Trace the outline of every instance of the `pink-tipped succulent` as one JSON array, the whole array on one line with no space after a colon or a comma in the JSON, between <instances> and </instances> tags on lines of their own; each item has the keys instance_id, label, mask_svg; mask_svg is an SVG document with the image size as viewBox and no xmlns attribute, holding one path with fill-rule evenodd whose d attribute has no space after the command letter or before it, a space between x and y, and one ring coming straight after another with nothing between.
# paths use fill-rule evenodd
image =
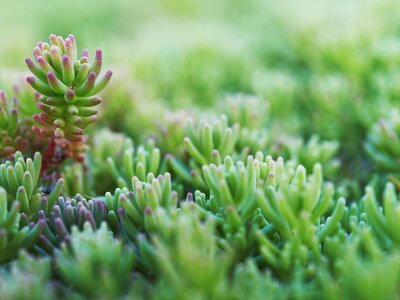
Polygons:
<instances>
[{"instance_id":1,"label":"pink-tipped succulent","mask_svg":"<svg viewBox=\"0 0 400 300\"><path fill-rule=\"evenodd\" d=\"M51 43L39 42L34 50L34 59L28 58L24 61L34 76L27 77L27 82L42 95L38 103L41 113L32 116L39 125L32 128L38 135L51 138L73 159L81 160L82 145L85 141L84 128L96 121L97 111L94 107L101 102L101 98L95 96L107 85L112 75L112 71L107 71L103 76L99 77L102 67L102 50L97 50L93 61L89 62L89 53L86 49L82 51L82 57L78 57L75 38L72 34L65 38L51 34L49 38Z\"/></svg>"}]
</instances>

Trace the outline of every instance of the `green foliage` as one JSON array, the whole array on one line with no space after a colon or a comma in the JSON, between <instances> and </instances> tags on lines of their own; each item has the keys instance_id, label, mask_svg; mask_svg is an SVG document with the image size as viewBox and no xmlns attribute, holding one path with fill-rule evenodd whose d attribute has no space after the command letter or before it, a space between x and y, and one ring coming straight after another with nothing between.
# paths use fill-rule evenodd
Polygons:
<instances>
[{"instance_id":1,"label":"green foliage","mask_svg":"<svg viewBox=\"0 0 400 300\"><path fill-rule=\"evenodd\" d=\"M266 221L259 208L256 202L256 192L258 184L259 186L277 183L284 167L281 158L277 163L270 157L266 157L265 162L262 154L258 153L256 160L251 156L247 157L246 166L241 160L235 164L229 156L225 157L224 164L203 166L203 170L205 181L210 191L210 196L208 200L205 195L199 191L195 191L195 202L205 210L210 212L217 217L219 227L221 227L220 232L223 232L220 242L222 247L228 251L234 252L236 259L241 260L254 250L256 237L256 232L261 228L267 225Z\"/></svg>"},{"instance_id":2,"label":"green foliage","mask_svg":"<svg viewBox=\"0 0 400 300\"><path fill-rule=\"evenodd\" d=\"M269 103L267 101L251 95L239 94L233 94L226 97L221 103L221 111L226 114L228 121L230 125L234 125L236 123L240 124L243 127L251 129L259 129L267 125L269 121Z\"/></svg>"},{"instance_id":3,"label":"green foliage","mask_svg":"<svg viewBox=\"0 0 400 300\"><path fill-rule=\"evenodd\" d=\"M127 287L131 275L130 272L134 262L134 257L132 251L124 247L121 242L113 238L108 231L106 223L102 224L99 230L94 231L89 223L85 223L83 232L79 232L76 227L73 228L71 238L69 245L64 244L56 254L56 264L61 276L73 287L88 297L94 297L102 299L108 299L121 294Z\"/></svg>"},{"instance_id":4,"label":"green foliage","mask_svg":"<svg viewBox=\"0 0 400 300\"><path fill-rule=\"evenodd\" d=\"M0 262L5 262L15 257L19 249L28 248L34 244L38 236L44 227L45 222L40 221L36 224L28 224L27 216L19 213L20 206L18 202L14 202L12 206L9 206L6 191L2 188L0 188Z\"/></svg>"},{"instance_id":5,"label":"green foliage","mask_svg":"<svg viewBox=\"0 0 400 300\"><path fill-rule=\"evenodd\" d=\"M318 163L322 165L324 172L325 178L331 178L336 175L340 166L340 162L335 156L337 155L339 148L339 143L336 141L320 141L318 136L313 135L307 142L300 140L292 141L285 145L288 149L290 159L294 160L298 163L303 165L309 173L313 170L314 165Z\"/></svg>"},{"instance_id":6,"label":"green foliage","mask_svg":"<svg viewBox=\"0 0 400 300\"><path fill-rule=\"evenodd\" d=\"M187 184L190 184L197 188L203 189L207 188L202 177L201 166L212 162L217 163L221 158L234 153L235 144L239 136L239 132L240 128L238 124L234 124L231 128L228 125L226 116L222 116L221 118L211 122L204 120L200 121L196 127L190 119L185 128L186 135L183 141L185 149L189 156L189 160L186 164L171 155L166 157L170 167L179 178Z\"/></svg>"},{"instance_id":7,"label":"green foliage","mask_svg":"<svg viewBox=\"0 0 400 300\"><path fill-rule=\"evenodd\" d=\"M172 210L176 209L178 200L177 192L172 190L171 177L169 173L156 177L150 172L147 177L146 181L140 181L137 177L133 177L131 191L126 188L121 189L117 188L114 194L107 192L105 196L105 203L109 212L109 221L115 224L117 215L126 235L132 240L137 239L137 234L143 231L149 232L154 231L160 228L159 221L156 212L160 207L168 210Z\"/></svg>"},{"instance_id":8,"label":"green foliage","mask_svg":"<svg viewBox=\"0 0 400 300\"><path fill-rule=\"evenodd\" d=\"M366 151L373 160L376 166L376 168L384 172L393 172L397 173L400 169L399 164L398 157L400 149L399 132L400 134L400 112L397 110L393 110L389 115L387 119L381 119L373 125L365 145Z\"/></svg>"},{"instance_id":9,"label":"green foliage","mask_svg":"<svg viewBox=\"0 0 400 300\"><path fill-rule=\"evenodd\" d=\"M400 180L398 130L400 24L399 3L393 0L343 1L305 1L299 9L294 1L212 1L178 0L144 1L116 0L111 3L91 0L37 5L28 0L3 1L0 16L0 86L5 92L0 94L0 299L300 299L396 299L400 297L398 285L400 271L398 221ZM77 41L91 49L103 48L118 78L108 85L112 72L101 75L102 53L99 49L91 61L87 49L78 58ZM27 64L33 75L24 80L23 61L35 38L47 36L49 28L61 35L50 35L50 43L39 42ZM71 29L77 33L63 39Z\"/></svg>"},{"instance_id":10,"label":"green foliage","mask_svg":"<svg viewBox=\"0 0 400 300\"><path fill-rule=\"evenodd\" d=\"M213 219L208 219L204 222L197 213L193 204L183 205L181 212L172 214L163 213L160 219L160 229L153 237L154 246L149 245L147 241L143 237L139 242L142 256L146 257L152 264L153 270L160 278L156 287L155 298L172 299L187 299L191 298L200 299L207 299L214 298L219 299L224 297L226 288L226 278L229 256L224 255L217 246L217 242L213 235L215 228L215 223Z\"/></svg>"},{"instance_id":11,"label":"green foliage","mask_svg":"<svg viewBox=\"0 0 400 300\"><path fill-rule=\"evenodd\" d=\"M399 201L393 184L388 183L384 191L382 202L383 207L379 207L376 199L374 190L370 187L366 187L366 194L363 200L364 209L368 217L368 222L376 237L380 242L380 246L385 249L400 245L400 237L398 233L395 229L399 220Z\"/></svg>"},{"instance_id":12,"label":"green foliage","mask_svg":"<svg viewBox=\"0 0 400 300\"><path fill-rule=\"evenodd\" d=\"M400 272L399 252L387 254L378 250L380 245L372 239L373 238L369 232L363 232L356 240L353 244L345 248L346 254L339 264L340 280L342 284L342 292L333 296L339 298L344 295L349 299L385 299L399 296L398 280ZM367 257L363 257L360 253L360 248L363 248L367 253Z\"/></svg>"},{"instance_id":13,"label":"green foliage","mask_svg":"<svg viewBox=\"0 0 400 300\"><path fill-rule=\"evenodd\" d=\"M258 237L261 244L261 252L269 265L281 276L285 277L293 275L291 271L295 266L303 265L306 276L311 276L316 266L309 264L310 255L316 256L313 260L318 261L322 259L318 248L328 237L334 235L340 227L340 222L345 210L345 199L339 199L328 216L326 214L332 203L333 185L328 183L323 186L321 166L316 164L312 175L307 177L305 168L301 166L297 167L296 172L292 178L284 173L277 187L269 186L257 191L257 201L269 224L265 232L272 238L273 242L259 233Z\"/></svg>"},{"instance_id":14,"label":"green foliage","mask_svg":"<svg viewBox=\"0 0 400 300\"><path fill-rule=\"evenodd\" d=\"M37 245L40 248L34 248L40 253L44 251L52 254L55 249L60 246L61 242L69 243L73 226L82 229L86 223L91 225L93 229L99 228L102 221L107 220L107 211L104 203L100 200L93 199L87 200L78 193L75 197L69 198L59 197L56 203L53 207L47 219L44 213L39 213L39 219L45 222L44 230L40 236Z\"/></svg>"},{"instance_id":15,"label":"green foliage","mask_svg":"<svg viewBox=\"0 0 400 300\"><path fill-rule=\"evenodd\" d=\"M64 180L63 194L71 197L79 193L85 194L85 195L89 194L93 194L92 187L92 179L87 168L84 164L78 163L74 163L72 164L68 164L64 166L61 175Z\"/></svg>"},{"instance_id":16,"label":"green foliage","mask_svg":"<svg viewBox=\"0 0 400 300\"><path fill-rule=\"evenodd\" d=\"M183 155L185 148L182 142L185 136L185 128L188 119L192 117L192 114L187 111L179 111L175 112L167 111L163 115L160 121L157 122L157 145L160 145L160 148L167 153L179 156Z\"/></svg>"},{"instance_id":17,"label":"green foliage","mask_svg":"<svg viewBox=\"0 0 400 300\"><path fill-rule=\"evenodd\" d=\"M20 152L16 152L14 156L14 162L8 161L0 165L0 185L7 193L7 197L10 205L14 201L18 202L20 206L20 210L30 219L37 220L38 211L43 210L47 213L55 203L62 190L64 181L62 178L58 179L45 199L41 199L42 194L47 192L40 189L39 182L41 174L42 161L40 153L35 153L33 160L28 157L25 161L23 156Z\"/></svg>"},{"instance_id":18,"label":"green foliage","mask_svg":"<svg viewBox=\"0 0 400 300\"><path fill-rule=\"evenodd\" d=\"M38 259L30 256L22 251L17 261L12 262L8 268L2 268L0 271L0 288L2 299L8 300L19 299L32 299L37 300L42 299L46 300L54 298L53 289L49 282L51 275L51 263L49 258L42 258Z\"/></svg>"},{"instance_id":19,"label":"green foliage","mask_svg":"<svg viewBox=\"0 0 400 300\"><path fill-rule=\"evenodd\" d=\"M139 145L136 150L136 151L131 142L127 140L124 147L126 149L123 154L122 166L117 167L113 157L108 157L107 160L111 174L114 178L120 188L127 187L132 177L136 177L142 181L146 181L147 174L151 173L157 175L161 173L160 169L161 167L161 157L160 150L154 146L154 140L150 140L144 145Z\"/></svg>"},{"instance_id":20,"label":"green foliage","mask_svg":"<svg viewBox=\"0 0 400 300\"><path fill-rule=\"evenodd\" d=\"M203 106L212 103L215 98L222 95L223 92L250 92L249 67L247 61L228 49L222 49L212 45L203 45L199 44L194 46L181 55L171 55L161 62L154 58L150 60L147 56L137 65L136 74L141 80L149 83L152 87L155 99L159 97L172 101L176 101L176 99L184 99L188 102L196 103ZM154 72L149 70L156 70L157 78L158 79L154 80Z\"/></svg>"},{"instance_id":21,"label":"green foliage","mask_svg":"<svg viewBox=\"0 0 400 300\"><path fill-rule=\"evenodd\" d=\"M11 101L7 99L3 91L0 91L0 158L1 160L13 157L14 153L17 151L23 150L27 145L28 141L26 138L26 127L23 126L21 119L19 115L19 104L17 99L15 98Z\"/></svg>"}]
</instances>

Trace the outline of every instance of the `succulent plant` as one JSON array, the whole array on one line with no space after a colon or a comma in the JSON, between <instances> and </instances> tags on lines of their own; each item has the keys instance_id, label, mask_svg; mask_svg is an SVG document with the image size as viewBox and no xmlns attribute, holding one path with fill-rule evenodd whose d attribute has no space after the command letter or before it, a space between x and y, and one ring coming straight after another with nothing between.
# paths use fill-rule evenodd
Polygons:
<instances>
[{"instance_id":1,"label":"succulent plant","mask_svg":"<svg viewBox=\"0 0 400 300\"><path fill-rule=\"evenodd\" d=\"M166 111L159 120L156 121L157 130L156 137L156 142L164 152L174 155L180 156L184 154L185 148L182 142L185 136L185 127L189 118L193 118L193 113L185 110L180 110L178 111Z\"/></svg>"},{"instance_id":2,"label":"succulent plant","mask_svg":"<svg viewBox=\"0 0 400 300\"><path fill-rule=\"evenodd\" d=\"M361 6L354 0L344 4L331 1L302 3L302 12L284 1L233 1L217 4L212 1L160 1L156 5L138 0L133 16L125 1L80 1L78 10L64 4L18 8L18 26L12 29L7 25L16 15L9 9L22 1L4 1L0 33L2 40L0 51L0 105L0 299L229 299L400 299L400 255L399 214L400 166L399 119L400 40L393 20L399 20L399 3L391 0L371 1ZM50 35L50 41L38 43L26 64L32 74L28 78L15 67L30 39L23 36L29 19L29 32L41 34L50 27L61 32L73 29L91 50L96 40L106 45L118 73L118 80L110 83L112 72L102 70L103 57L99 49L91 60L86 49L79 56L75 37ZM149 24L147 15L154 15L162 24L161 39L158 24ZM68 16L68 30L60 21L60 15ZM318 19L308 12L318 12Z\"/></svg>"},{"instance_id":3,"label":"succulent plant","mask_svg":"<svg viewBox=\"0 0 400 300\"><path fill-rule=\"evenodd\" d=\"M107 210L105 204L100 200L93 199L87 200L78 194L71 198L59 197L47 217L43 212L39 213L39 220L45 223L44 229L40 236L35 250L40 253L44 251L50 254L52 254L57 247L63 242L68 244L71 239L71 231L74 226L81 230L83 229L85 223L88 223L94 229L98 229L101 223L107 219Z\"/></svg>"},{"instance_id":4,"label":"succulent plant","mask_svg":"<svg viewBox=\"0 0 400 300\"><path fill-rule=\"evenodd\" d=\"M64 39L53 34L49 37L50 43L40 41L34 51L34 60L29 58L24 61L34 76L27 77L28 83L43 96L38 103L41 113L34 116L35 121L40 125L32 128L38 135L52 138L57 141L57 146L66 151L68 156L77 160L82 160L81 154L85 150L82 144L85 140L84 133L84 128L96 121L97 110L93 107L100 103L101 99L95 95L101 91L108 83L112 75L112 71L107 71L103 77L99 78L103 61L101 50L97 50L93 62L89 62L89 53L86 49L82 51L82 56L78 57L77 47L75 37L71 35Z\"/></svg>"},{"instance_id":5,"label":"succulent plant","mask_svg":"<svg viewBox=\"0 0 400 300\"><path fill-rule=\"evenodd\" d=\"M374 124L371 129L365 144L365 150L374 162L377 169L383 172L390 173L397 173L400 169L398 158L397 158L400 152L399 130L400 118L400 112L397 110L392 110L386 119L381 119Z\"/></svg>"},{"instance_id":6,"label":"succulent plant","mask_svg":"<svg viewBox=\"0 0 400 300\"><path fill-rule=\"evenodd\" d=\"M237 123L242 127L250 129L257 129L262 128L268 123L269 113L269 104L267 101L253 95L239 94L232 94L225 97L224 101L221 101L221 109L223 114L226 114L228 122L231 126Z\"/></svg>"},{"instance_id":7,"label":"succulent plant","mask_svg":"<svg viewBox=\"0 0 400 300\"><path fill-rule=\"evenodd\" d=\"M26 215L20 213L20 204L14 201L11 207L8 203L7 194L3 188L0 188L0 259L0 263L3 263L15 257L20 249L29 248L33 246L44 227L45 223L46 222L40 221L35 224L27 219Z\"/></svg>"},{"instance_id":8,"label":"succulent plant","mask_svg":"<svg viewBox=\"0 0 400 300\"><path fill-rule=\"evenodd\" d=\"M45 188L45 186L40 186L40 178L42 163L41 155L38 151L32 160L30 157L25 160L23 156L20 152L15 152L14 162L8 161L0 165L0 186L6 191L9 204L16 200L19 203L21 212L23 212L29 220L35 221L37 220L39 211L43 210L47 213L55 203L62 190L64 181L62 178L54 181L49 192ZM43 199L43 195L47 195Z\"/></svg>"},{"instance_id":9,"label":"succulent plant","mask_svg":"<svg viewBox=\"0 0 400 300\"><path fill-rule=\"evenodd\" d=\"M186 137L182 140L189 157L189 162L186 164L169 154L166 158L172 171L184 182L192 185L196 188L205 190L207 187L204 183L201 170L202 166L219 160L227 155L234 154L235 144L238 138L240 126L236 123L233 127L229 127L225 116L212 122L201 120L196 128L190 119L185 127Z\"/></svg>"},{"instance_id":10,"label":"succulent plant","mask_svg":"<svg viewBox=\"0 0 400 300\"><path fill-rule=\"evenodd\" d=\"M159 227L156 213L157 209L162 208L168 210L175 210L178 204L178 193L172 190L171 177L169 173L156 177L150 172L147 177L146 181L141 181L136 177L132 177L132 185L131 189L125 188L116 190L114 194L106 193L104 201L109 212L109 222L116 224L115 218L117 216L127 236L132 240L136 240L137 236L140 232L150 232L155 231Z\"/></svg>"},{"instance_id":11,"label":"succulent plant","mask_svg":"<svg viewBox=\"0 0 400 300\"><path fill-rule=\"evenodd\" d=\"M89 222L84 224L84 229L81 233L76 226L72 228L71 240L69 244L64 244L61 249L56 254L56 265L61 277L70 285L87 297L95 297L101 299L109 299L115 296L121 296L128 287L134 262L134 256L132 250L123 246L121 242L113 237L109 232L106 223L103 223L97 231L94 231Z\"/></svg>"},{"instance_id":12,"label":"succulent plant","mask_svg":"<svg viewBox=\"0 0 400 300\"><path fill-rule=\"evenodd\" d=\"M90 148L87 154L87 165L85 165L86 173L84 181L89 181L91 186L95 193L101 195L108 191L114 190L116 187L116 183L114 177L110 175L109 165L105 163L110 156L117 166L121 166L123 162L124 151L128 148L132 146L133 142L130 138L123 134L111 131L106 128L101 129L101 130L94 132L89 144ZM96 182L102 182L101 186L94 183Z\"/></svg>"},{"instance_id":13,"label":"succulent plant","mask_svg":"<svg viewBox=\"0 0 400 300\"><path fill-rule=\"evenodd\" d=\"M141 256L144 260L158 276L159 280L156 286L157 291L154 296L186 299L193 297L200 299L224 297L224 292L226 289L226 275L228 271L229 256L224 255L217 246L217 241L212 237L216 227L212 218L202 222L202 215L198 215L192 203L187 205L184 205L181 212L169 215L165 212L160 219L160 229L151 239L152 245L145 237L141 236L139 240L139 247ZM204 270L199 273L199 269Z\"/></svg>"},{"instance_id":14,"label":"succulent plant","mask_svg":"<svg viewBox=\"0 0 400 300\"><path fill-rule=\"evenodd\" d=\"M269 185L262 189L258 189L256 199L269 225L264 230L258 232L258 236L261 246L260 250L269 265L282 277L293 275L290 270L297 265L302 265L306 276L311 276L315 272L314 267L308 263L310 255L316 255L314 261L323 260L318 249L329 236L333 236L340 228L340 221L345 211L345 199L341 198L334 203L334 208L332 208L333 185L328 183L323 184L322 177L321 165L316 164L312 175L307 177L305 168L299 165L293 177L283 174L278 186L274 187ZM263 231L268 235L263 235ZM330 210L330 214L326 214Z\"/></svg>"},{"instance_id":15,"label":"succulent plant","mask_svg":"<svg viewBox=\"0 0 400 300\"><path fill-rule=\"evenodd\" d=\"M295 160L298 164L302 164L308 172L312 172L313 167L317 163L321 164L323 168L325 178L329 178L330 179L337 174L337 172L340 166L340 161L335 157L337 154L339 149L339 145L337 141L321 141L319 137L313 134L306 142L301 140L293 141L294 142L287 145L290 157L290 159Z\"/></svg>"},{"instance_id":16,"label":"succulent plant","mask_svg":"<svg viewBox=\"0 0 400 300\"><path fill-rule=\"evenodd\" d=\"M379 240L380 244L383 249L389 249L393 247L398 247L400 244L400 237L398 233L395 229L399 220L399 200L396 192L395 187L392 183L387 183L381 201L382 207L379 206L374 190L370 185L366 189L366 193L363 199L363 205L365 213L368 217L367 221L370 225L375 237Z\"/></svg>"},{"instance_id":17,"label":"succulent plant","mask_svg":"<svg viewBox=\"0 0 400 300\"><path fill-rule=\"evenodd\" d=\"M9 268L4 268L0 270L0 287L2 299L8 300L17 299L42 299L47 300L54 299L54 287L50 284L51 270L51 262L49 258L36 258L31 256L24 252L21 252L16 261L12 262Z\"/></svg>"},{"instance_id":18,"label":"succulent plant","mask_svg":"<svg viewBox=\"0 0 400 300\"><path fill-rule=\"evenodd\" d=\"M128 143L125 147L126 149L123 154L123 161L120 166L117 166L113 157L108 157L107 162L111 174L120 188L127 187L135 175L140 181L145 181L147 177L147 174L151 173L155 175L162 173L162 166L160 150L155 145L154 140L149 139L145 145L139 145L135 151L134 145Z\"/></svg>"},{"instance_id":19,"label":"succulent plant","mask_svg":"<svg viewBox=\"0 0 400 300\"><path fill-rule=\"evenodd\" d=\"M24 150L28 144L28 141L26 137L27 133L27 128L22 123L21 119L19 115L19 103L17 99L13 97L12 102L8 99L3 91L0 91L0 160L8 159L12 158L15 152L18 151Z\"/></svg>"}]
</instances>

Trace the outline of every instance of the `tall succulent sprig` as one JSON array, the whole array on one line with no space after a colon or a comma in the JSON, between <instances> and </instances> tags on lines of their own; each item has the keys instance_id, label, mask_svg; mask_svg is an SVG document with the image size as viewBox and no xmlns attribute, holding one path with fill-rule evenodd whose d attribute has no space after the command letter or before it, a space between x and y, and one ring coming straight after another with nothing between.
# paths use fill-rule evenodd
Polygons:
<instances>
[{"instance_id":1,"label":"tall succulent sprig","mask_svg":"<svg viewBox=\"0 0 400 300\"><path fill-rule=\"evenodd\" d=\"M101 50L97 50L93 62L89 62L89 53L86 49L82 51L82 56L78 57L77 47L75 37L71 35L64 39L51 33L49 43L40 41L34 51L34 60L28 58L24 61L34 76L27 77L28 83L43 96L38 104L42 113L33 116L39 126L34 126L33 130L38 134L53 139L58 142L56 147L63 149L69 157L81 161L82 153L85 149L81 144L85 142L84 133L84 128L96 120L97 111L94 107L100 103L101 99L95 95L105 88L112 75L112 71L107 71L103 77L99 78L103 62Z\"/></svg>"}]
</instances>

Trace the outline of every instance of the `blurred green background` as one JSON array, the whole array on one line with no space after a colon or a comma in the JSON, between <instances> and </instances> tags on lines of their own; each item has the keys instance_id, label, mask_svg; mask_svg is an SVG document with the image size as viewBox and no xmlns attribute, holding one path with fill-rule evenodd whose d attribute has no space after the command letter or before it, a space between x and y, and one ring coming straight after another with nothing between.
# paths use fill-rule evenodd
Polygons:
<instances>
[{"instance_id":1,"label":"blurred green background","mask_svg":"<svg viewBox=\"0 0 400 300\"><path fill-rule=\"evenodd\" d=\"M109 106L103 118L104 124L116 130L124 130L135 138L140 138L141 125L147 124L144 115L155 116L160 109L212 110L224 94L240 92L254 94L268 101L271 109L271 122L276 122L287 132L306 138L315 133L326 139L340 140L342 157L351 159L360 149L370 126L386 109L397 105L400 93L400 2L395 0L367 0L305 1L255 0L241 1L183 0L133 1L125 0L103 1L96 0L44 1L19 0L0 2L0 87L6 89L25 73L24 58L31 55L34 43L39 40L47 40L50 33L66 36L69 32L75 34L79 46L88 48L92 52L97 48L103 49L106 67L114 70L114 77L104 103ZM113 114L119 117L122 123L131 123L125 126L112 121Z\"/></svg>"}]
</instances>

